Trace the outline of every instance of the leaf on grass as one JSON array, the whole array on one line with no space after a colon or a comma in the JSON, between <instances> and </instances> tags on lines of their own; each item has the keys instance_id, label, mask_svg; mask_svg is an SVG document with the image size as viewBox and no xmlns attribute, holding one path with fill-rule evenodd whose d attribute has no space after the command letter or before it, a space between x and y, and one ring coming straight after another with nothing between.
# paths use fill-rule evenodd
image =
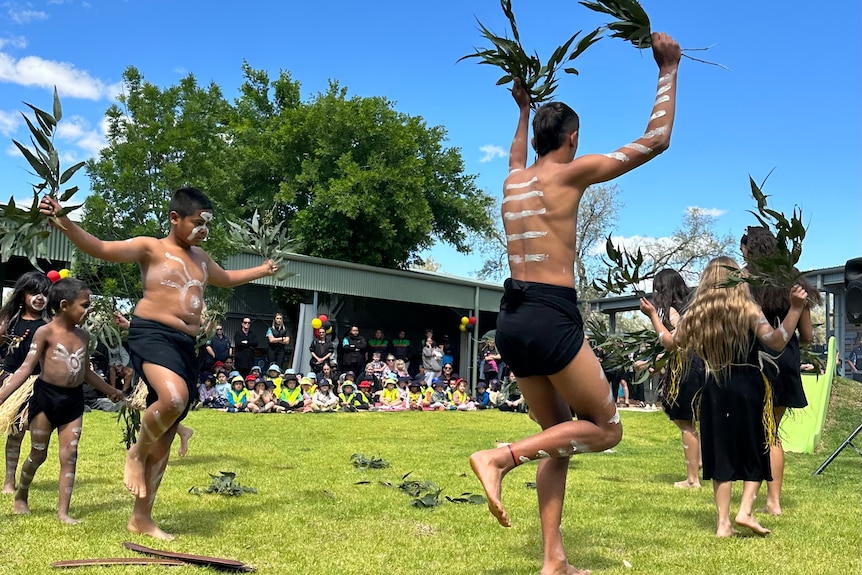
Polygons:
<instances>
[{"instance_id":1,"label":"leaf on grass","mask_svg":"<svg viewBox=\"0 0 862 575\"><path fill-rule=\"evenodd\" d=\"M536 489L537 487L536 483L531 481L527 481L526 483L525 481L525 487L529 489Z\"/></svg>"}]
</instances>

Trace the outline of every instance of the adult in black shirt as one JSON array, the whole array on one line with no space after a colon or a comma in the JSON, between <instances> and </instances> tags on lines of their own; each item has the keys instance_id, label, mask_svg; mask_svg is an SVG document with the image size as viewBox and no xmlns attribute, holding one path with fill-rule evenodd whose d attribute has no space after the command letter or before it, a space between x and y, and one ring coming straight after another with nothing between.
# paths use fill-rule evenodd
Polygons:
<instances>
[{"instance_id":1,"label":"adult in black shirt","mask_svg":"<svg viewBox=\"0 0 862 575\"><path fill-rule=\"evenodd\" d=\"M241 328L234 336L233 347L235 359L235 369L241 373L243 377L247 376L250 372L254 359L254 351L258 346L258 341L256 335L250 330L251 322L250 318L243 318Z\"/></svg>"},{"instance_id":2,"label":"adult in black shirt","mask_svg":"<svg viewBox=\"0 0 862 575\"><path fill-rule=\"evenodd\" d=\"M282 369L284 368L285 354L288 346L290 342L290 338L287 333L287 329L283 322L283 317L281 313L277 313L271 326L267 331L266 335L268 342L268 365L276 364Z\"/></svg>"},{"instance_id":3,"label":"adult in black shirt","mask_svg":"<svg viewBox=\"0 0 862 575\"><path fill-rule=\"evenodd\" d=\"M367 343L365 338L359 334L359 327L354 325L342 341L343 358L342 365L342 372L353 371L357 378L365 372L365 352L367 347Z\"/></svg>"}]
</instances>

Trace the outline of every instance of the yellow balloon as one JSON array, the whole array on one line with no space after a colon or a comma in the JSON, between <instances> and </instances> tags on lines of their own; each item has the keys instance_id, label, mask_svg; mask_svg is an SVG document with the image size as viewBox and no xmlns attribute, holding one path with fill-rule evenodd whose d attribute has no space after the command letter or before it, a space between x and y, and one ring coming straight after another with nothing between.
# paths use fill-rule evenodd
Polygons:
<instances>
[{"instance_id":1,"label":"yellow balloon","mask_svg":"<svg viewBox=\"0 0 862 575\"><path fill-rule=\"evenodd\" d=\"M466 325L462 324L460 325L459 326L459 330L463 332L467 331L466 330Z\"/></svg>"},{"instance_id":2,"label":"yellow balloon","mask_svg":"<svg viewBox=\"0 0 862 575\"><path fill-rule=\"evenodd\" d=\"M319 318L316 318L312 319L311 324L314 329L318 329L322 327L322 322Z\"/></svg>"},{"instance_id":3,"label":"yellow balloon","mask_svg":"<svg viewBox=\"0 0 862 575\"><path fill-rule=\"evenodd\" d=\"M328 334L331 334L333 329L332 327L331 327L326 330L327 335Z\"/></svg>"},{"instance_id":4,"label":"yellow balloon","mask_svg":"<svg viewBox=\"0 0 862 575\"><path fill-rule=\"evenodd\" d=\"M465 316L461 318L460 322L462 326L467 325L469 322L469 318Z\"/></svg>"},{"instance_id":5,"label":"yellow balloon","mask_svg":"<svg viewBox=\"0 0 862 575\"><path fill-rule=\"evenodd\" d=\"M64 268L59 271L59 275L61 279L69 277L71 273L69 269Z\"/></svg>"}]
</instances>

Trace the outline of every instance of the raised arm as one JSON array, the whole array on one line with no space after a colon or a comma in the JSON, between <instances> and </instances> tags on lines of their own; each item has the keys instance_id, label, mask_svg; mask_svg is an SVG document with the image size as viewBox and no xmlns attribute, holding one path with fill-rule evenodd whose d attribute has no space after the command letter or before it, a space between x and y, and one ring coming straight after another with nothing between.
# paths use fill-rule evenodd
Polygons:
<instances>
[{"instance_id":1,"label":"raised arm","mask_svg":"<svg viewBox=\"0 0 862 575\"><path fill-rule=\"evenodd\" d=\"M652 49L658 68L658 84L653 107L644 134L634 141L609 154L593 154L581 156L571 163L569 168L572 182L583 189L592 184L608 181L636 168L656 157L669 147L675 114L677 75L681 52L679 44L665 33L652 33Z\"/></svg>"},{"instance_id":2,"label":"raised arm","mask_svg":"<svg viewBox=\"0 0 862 575\"><path fill-rule=\"evenodd\" d=\"M226 288L239 286L261 278L273 275L279 269L270 258L257 267L238 270L225 270L207 255L208 262L209 278L209 283L217 287L224 287Z\"/></svg>"},{"instance_id":3,"label":"raised arm","mask_svg":"<svg viewBox=\"0 0 862 575\"><path fill-rule=\"evenodd\" d=\"M799 340L801 345L809 345L813 340L813 326L810 313L810 307L806 306L803 310L797 325L797 328L799 332Z\"/></svg>"},{"instance_id":4,"label":"raised arm","mask_svg":"<svg viewBox=\"0 0 862 575\"><path fill-rule=\"evenodd\" d=\"M796 328L801 315L807 303L807 293L799 284L792 286L790 294L791 308L778 328L773 329L758 306L754 303L750 316L753 330L760 341L769 348L778 351L783 350Z\"/></svg>"},{"instance_id":5,"label":"raised arm","mask_svg":"<svg viewBox=\"0 0 862 575\"><path fill-rule=\"evenodd\" d=\"M512 142L509 155L509 173L526 168L528 153L529 120L531 111L529 94L523 86L520 78L515 78L512 91L512 95L519 107L519 117L515 135Z\"/></svg>"},{"instance_id":6,"label":"raised arm","mask_svg":"<svg viewBox=\"0 0 862 575\"><path fill-rule=\"evenodd\" d=\"M61 216L55 225L74 244L83 252L95 258L114 263L130 263L143 261L149 255L156 239L145 237L137 237L122 241L103 241L88 233L66 216ZM62 208L56 199L46 196L41 200L39 208L41 213L53 218Z\"/></svg>"},{"instance_id":7,"label":"raised arm","mask_svg":"<svg viewBox=\"0 0 862 575\"><path fill-rule=\"evenodd\" d=\"M674 330L668 330L659 317L656 308L645 298L640 298L640 309L651 321L653 328L656 332L659 339L664 348L670 351L677 347L672 334Z\"/></svg>"}]
</instances>

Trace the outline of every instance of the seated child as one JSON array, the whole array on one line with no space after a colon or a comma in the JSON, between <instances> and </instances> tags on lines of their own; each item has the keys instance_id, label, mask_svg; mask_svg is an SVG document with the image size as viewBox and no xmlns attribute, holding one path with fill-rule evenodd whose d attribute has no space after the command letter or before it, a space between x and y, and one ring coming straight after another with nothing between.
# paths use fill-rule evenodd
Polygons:
<instances>
[{"instance_id":1,"label":"seated child","mask_svg":"<svg viewBox=\"0 0 862 575\"><path fill-rule=\"evenodd\" d=\"M247 405L249 400L248 391L245 389L243 377L237 373L231 380L232 389L230 391L228 395L228 404L227 411L231 413L247 411Z\"/></svg>"},{"instance_id":2,"label":"seated child","mask_svg":"<svg viewBox=\"0 0 862 575\"><path fill-rule=\"evenodd\" d=\"M471 399L467 390L467 382L463 379L459 379L458 382L457 387L452 396L452 402L456 407L457 410L476 410L475 404Z\"/></svg>"},{"instance_id":3,"label":"seated child","mask_svg":"<svg viewBox=\"0 0 862 575\"><path fill-rule=\"evenodd\" d=\"M286 374L282 380L281 389L277 396L277 406L284 412L290 413L302 411L304 406L302 389L298 385L297 375L293 374Z\"/></svg>"},{"instance_id":4,"label":"seated child","mask_svg":"<svg viewBox=\"0 0 862 575\"><path fill-rule=\"evenodd\" d=\"M480 410L496 407L490 403L490 395L487 390L487 386L484 381L480 380L477 384L476 389L475 407Z\"/></svg>"},{"instance_id":5,"label":"seated child","mask_svg":"<svg viewBox=\"0 0 862 575\"><path fill-rule=\"evenodd\" d=\"M337 411L339 406L338 397L332 391L330 383L328 379L322 379L319 383L318 387L312 397L311 404L311 410L314 412L330 412Z\"/></svg>"},{"instance_id":6,"label":"seated child","mask_svg":"<svg viewBox=\"0 0 862 575\"><path fill-rule=\"evenodd\" d=\"M275 406L275 402L271 390L267 390L267 382L261 380L256 381L254 390L249 394L248 409L254 413L265 413L272 412Z\"/></svg>"},{"instance_id":7,"label":"seated child","mask_svg":"<svg viewBox=\"0 0 862 575\"><path fill-rule=\"evenodd\" d=\"M418 381L411 379L408 384L408 396L407 401L409 409L415 411L421 411L423 408L424 395L421 389L421 385Z\"/></svg>"},{"instance_id":8,"label":"seated child","mask_svg":"<svg viewBox=\"0 0 862 575\"><path fill-rule=\"evenodd\" d=\"M338 396L340 406L340 410L344 411L353 412L360 410L368 410L369 406L368 402L363 393L355 390L354 382L350 379L345 379L341 386L341 389Z\"/></svg>"},{"instance_id":9,"label":"seated child","mask_svg":"<svg viewBox=\"0 0 862 575\"><path fill-rule=\"evenodd\" d=\"M300 387L303 399L303 413L312 411L311 405L313 396L317 389L317 387L312 378L305 376L300 379Z\"/></svg>"},{"instance_id":10,"label":"seated child","mask_svg":"<svg viewBox=\"0 0 862 575\"><path fill-rule=\"evenodd\" d=\"M55 316L51 322L37 328L24 361L0 390L0 405L31 376L37 364L41 364L41 373L34 383L32 395L29 400L29 428L31 436L31 451L22 468L18 488L15 494L13 506L15 514L29 514L29 492L35 473L47 458L49 441L53 430L57 428L60 461L58 519L66 523L75 524L81 522L68 514L75 477L78 448L85 405L82 385L85 381L114 401L122 400L122 392L110 386L91 369L89 354L90 334L78 326L85 321L90 305L90 291L84 282L76 278L66 278L58 281L51 287L48 296L48 308Z\"/></svg>"},{"instance_id":11,"label":"seated child","mask_svg":"<svg viewBox=\"0 0 862 575\"><path fill-rule=\"evenodd\" d=\"M432 385L433 391L431 395L429 410L441 410L456 409L454 405L451 404L446 385L440 378L434 378L432 381Z\"/></svg>"},{"instance_id":12,"label":"seated child","mask_svg":"<svg viewBox=\"0 0 862 575\"><path fill-rule=\"evenodd\" d=\"M267 370L266 379L272 381L276 389L280 390L282 378L281 370L277 364L271 364Z\"/></svg>"},{"instance_id":13,"label":"seated child","mask_svg":"<svg viewBox=\"0 0 862 575\"><path fill-rule=\"evenodd\" d=\"M407 409L406 405L397 386L397 381L394 376L388 376L384 382L385 386L380 395L380 403L376 406L376 410L381 411L403 411Z\"/></svg>"},{"instance_id":14,"label":"seated child","mask_svg":"<svg viewBox=\"0 0 862 575\"><path fill-rule=\"evenodd\" d=\"M359 389L359 393L364 397L370 408L376 402L378 397L373 390L373 386L371 381L363 379L358 384Z\"/></svg>"},{"instance_id":15,"label":"seated child","mask_svg":"<svg viewBox=\"0 0 862 575\"><path fill-rule=\"evenodd\" d=\"M231 388L231 380L233 375L221 369L216 376L216 388L221 398L224 400L225 406L227 406L228 398ZM239 375L237 371L235 375Z\"/></svg>"},{"instance_id":16,"label":"seated child","mask_svg":"<svg viewBox=\"0 0 862 575\"><path fill-rule=\"evenodd\" d=\"M227 406L222 399L215 385L213 377L210 372L203 372L200 378L202 382L199 386L198 391L198 397L201 407L208 408L219 409Z\"/></svg>"}]
</instances>

